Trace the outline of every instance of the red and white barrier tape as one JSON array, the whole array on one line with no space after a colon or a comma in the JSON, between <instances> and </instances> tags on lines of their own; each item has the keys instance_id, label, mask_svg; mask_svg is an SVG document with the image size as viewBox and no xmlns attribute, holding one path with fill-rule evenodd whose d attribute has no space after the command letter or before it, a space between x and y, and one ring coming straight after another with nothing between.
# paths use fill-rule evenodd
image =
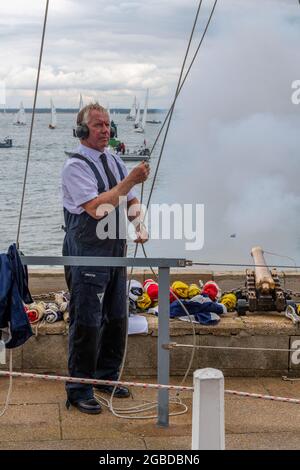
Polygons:
<instances>
[{"instance_id":1,"label":"red and white barrier tape","mask_svg":"<svg viewBox=\"0 0 300 470\"><path fill-rule=\"evenodd\" d=\"M267 395L244 392L229 390L225 390L225 393L235 395L247 397L258 398L269 400L284 402L299 404L300 404L300 399L295 399L291 398L281 397Z\"/></svg>"},{"instance_id":2,"label":"red and white barrier tape","mask_svg":"<svg viewBox=\"0 0 300 470\"><path fill-rule=\"evenodd\" d=\"M195 387L170 385L154 384L123 381L116 381L102 380L79 378L42 374L38 374L18 372L0 371L0 376L10 377L8 376L17 377L50 380L65 382L79 383L97 385L126 385L124 386L158 389L181 390L193 391ZM300 404L300 399L273 396L232 390L224 390L225 393L228 394L246 397L259 398L268 400Z\"/></svg>"},{"instance_id":3,"label":"red and white barrier tape","mask_svg":"<svg viewBox=\"0 0 300 470\"><path fill-rule=\"evenodd\" d=\"M8 376L17 377L40 379L68 382L77 383L97 385L113 385L111 386L123 385L133 387L151 388L158 389L183 390L188 390L192 391L195 389L193 387L172 385L152 384L135 382L102 380L91 379L70 377L60 376L54 375L38 374L18 372L0 371L0 376L10 377Z\"/></svg>"}]
</instances>

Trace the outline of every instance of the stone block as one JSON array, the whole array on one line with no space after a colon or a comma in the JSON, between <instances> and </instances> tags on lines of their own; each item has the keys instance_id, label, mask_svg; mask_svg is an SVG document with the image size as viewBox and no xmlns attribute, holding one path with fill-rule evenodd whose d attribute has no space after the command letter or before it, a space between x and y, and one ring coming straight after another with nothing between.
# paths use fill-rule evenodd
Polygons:
<instances>
[{"instance_id":1,"label":"stone block","mask_svg":"<svg viewBox=\"0 0 300 470\"><path fill-rule=\"evenodd\" d=\"M52 268L51 270L47 269L29 269L29 288L32 295L36 295L47 294L50 292L67 291L67 287L64 276L64 270L61 268Z\"/></svg>"},{"instance_id":2,"label":"stone block","mask_svg":"<svg viewBox=\"0 0 300 470\"><path fill-rule=\"evenodd\" d=\"M58 370L65 370L67 366L68 337L63 335L41 335L30 338L23 347L23 368L26 370L41 370L49 372L54 372Z\"/></svg>"},{"instance_id":3,"label":"stone block","mask_svg":"<svg viewBox=\"0 0 300 470\"><path fill-rule=\"evenodd\" d=\"M291 271L286 271L282 274L283 284L283 288L286 289L292 290L294 292L300 292L300 274L299 272Z\"/></svg>"},{"instance_id":4,"label":"stone block","mask_svg":"<svg viewBox=\"0 0 300 470\"><path fill-rule=\"evenodd\" d=\"M6 349L6 364L0 364L0 370L9 370L9 359L10 351L12 351L13 369L14 370L18 370L22 369L22 346L10 350Z\"/></svg>"},{"instance_id":5,"label":"stone block","mask_svg":"<svg viewBox=\"0 0 300 470\"><path fill-rule=\"evenodd\" d=\"M300 332L299 327L293 324L291 320L285 317L283 312L257 312L253 313L248 313L244 316L240 317L245 326L248 333L252 335L258 334L262 335L266 335L285 336L294 335Z\"/></svg>"},{"instance_id":6,"label":"stone block","mask_svg":"<svg viewBox=\"0 0 300 470\"><path fill-rule=\"evenodd\" d=\"M224 370L228 369L251 370L255 376L255 370L286 370L288 363L288 352L270 351L260 351L232 349L199 349L199 363L195 366L198 368L210 367ZM288 349L289 342L288 337L280 336L276 337L272 336L234 336L230 337L226 336L204 336L198 336L198 344L202 346L222 346L229 347L254 348Z\"/></svg>"},{"instance_id":7,"label":"stone block","mask_svg":"<svg viewBox=\"0 0 300 470\"><path fill-rule=\"evenodd\" d=\"M157 339L149 335L130 335L128 338L128 347L125 365L125 374L131 375L135 374L139 376L155 375L157 368Z\"/></svg>"}]
</instances>

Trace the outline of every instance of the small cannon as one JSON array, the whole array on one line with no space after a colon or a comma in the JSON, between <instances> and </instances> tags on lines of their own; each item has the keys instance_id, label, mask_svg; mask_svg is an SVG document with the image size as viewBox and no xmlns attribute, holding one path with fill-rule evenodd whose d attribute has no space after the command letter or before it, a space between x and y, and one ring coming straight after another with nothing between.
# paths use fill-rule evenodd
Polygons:
<instances>
[{"instance_id":1,"label":"small cannon","mask_svg":"<svg viewBox=\"0 0 300 470\"><path fill-rule=\"evenodd\" d=\"M285 310L288 305L294 305L294 302L290 299L288 294L284 292L281 286L277 271L275 268L270 271L264 258L264 252L260 246L252 248L251 252L254 262L254 270L248 268L246 271L245 293L244 298L239 299L237 303L237 311L238 315L244 315L248 311L252 312L259 311L276 311L281 312Z\"/></svg>"}]
</instances>

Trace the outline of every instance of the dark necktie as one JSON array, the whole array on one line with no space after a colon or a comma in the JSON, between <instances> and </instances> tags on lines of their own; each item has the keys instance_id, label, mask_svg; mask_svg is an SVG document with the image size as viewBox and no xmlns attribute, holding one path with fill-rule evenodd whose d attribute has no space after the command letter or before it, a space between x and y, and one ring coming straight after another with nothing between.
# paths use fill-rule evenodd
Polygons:
<instances>
[{"instance_id":1,"label":"dark necktie","mask_svg":"<svg viewBox=\"0 0 300 470\"><path fill-rule=\"evenodd\" d=\"M109 167L105 153L102 153L99 157L103 165L103 167L107 177L109 186L109 189L111 189L118 184L116 179L114 175Z\"/></svg>"}]
</instances>

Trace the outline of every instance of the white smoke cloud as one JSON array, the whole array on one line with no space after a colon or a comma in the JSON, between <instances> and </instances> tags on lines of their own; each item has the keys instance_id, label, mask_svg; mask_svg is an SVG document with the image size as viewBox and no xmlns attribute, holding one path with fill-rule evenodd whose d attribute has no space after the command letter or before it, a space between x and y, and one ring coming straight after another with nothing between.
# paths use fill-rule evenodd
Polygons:
<instances>
[{"instance_id":1,"label":"white smoke cloud","mask_svg":"<svg viewBox=\"0 0 300 470\"><path fill-rule=\"evenodd\" d=\"M299 151L300 145L299 118L300 106L296 106L291 102L292 81L300 77L300 69L297 61L299 37L300 9L297 2L277 1L254 2L242 2L230 1L220 3L212 28L212 34L206 39L180 97L168 139L157 184L165 185L165 190L160 186L161 199L171 202L196 202L205 204L205 242L203 250L195 252L184 252L184 242L161 243L149 242L150 254L158 253L165 256L184 255L188 258L226 262L250 262L250 247L261 244L265 250L287 255L300 261L300 226L299 222L300 204L299 180L300 168ZM278 263L282 263L282 259L274 259Z\"/></svg>"}]
</instances>

